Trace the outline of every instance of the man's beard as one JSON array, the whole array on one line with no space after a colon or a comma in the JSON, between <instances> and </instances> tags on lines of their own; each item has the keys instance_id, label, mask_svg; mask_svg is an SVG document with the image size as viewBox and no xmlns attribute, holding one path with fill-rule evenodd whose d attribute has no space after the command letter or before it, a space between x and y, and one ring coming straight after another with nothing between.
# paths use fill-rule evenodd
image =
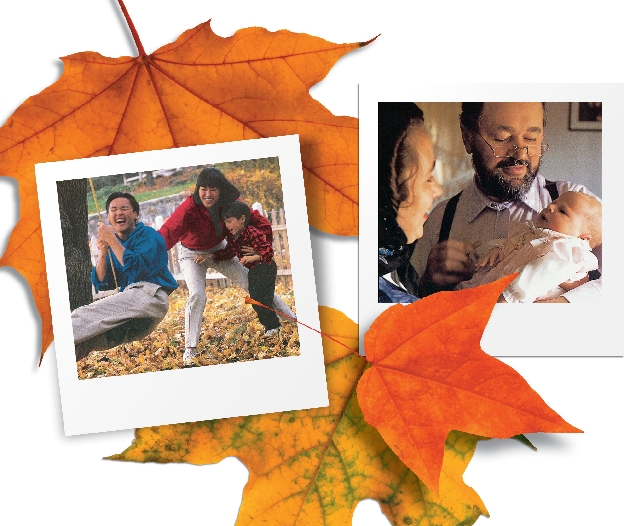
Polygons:
<instances>
[{"instance_id":1,"label":"man's beard","mask_svg":"<svg viewBox=\"0 0 624 526\"><path fill-rule=\"evenodd\" d=\"M502 202L509 201L519 201L530 189L537 174L539 167L539 163L532 171L529 160L525 160L510 158L502 158L493 170L488 169L480 156L479 152L475 151L472 158L472 162L475 173L475 178L478 188L486 195ZM519 166L522 165L526 166L527 172L521 184L516 186L512 185L505 178L503 174L503 168L511 166Z\"/></svg>"}]
</instances>

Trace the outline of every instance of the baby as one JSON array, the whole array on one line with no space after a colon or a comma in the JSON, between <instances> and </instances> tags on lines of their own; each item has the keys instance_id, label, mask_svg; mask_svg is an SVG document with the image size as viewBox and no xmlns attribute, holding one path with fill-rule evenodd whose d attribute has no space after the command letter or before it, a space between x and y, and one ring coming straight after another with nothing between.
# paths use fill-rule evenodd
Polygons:
<instances>
[{"instance_id":1,"label":"baby","mask_svg":"<svg viewBox=\"0 0 624 526\"><path fill-rule=\"evenodd\" d=\"M492 282L519 270L520 274L503 292L502 299L509 303L526 303L558 297L575 287L588 281L588 272L598 268L598 260L590 250L602 244L602 204L596 199L580 192L564 192L546 208L540 212L535 222L524 223L514 222L510 223L508 239L493 240L488 243L492 248L476 265L477 272L470 280L460 283L458 289L469 288Z\"/></svg>"}]
</instances>

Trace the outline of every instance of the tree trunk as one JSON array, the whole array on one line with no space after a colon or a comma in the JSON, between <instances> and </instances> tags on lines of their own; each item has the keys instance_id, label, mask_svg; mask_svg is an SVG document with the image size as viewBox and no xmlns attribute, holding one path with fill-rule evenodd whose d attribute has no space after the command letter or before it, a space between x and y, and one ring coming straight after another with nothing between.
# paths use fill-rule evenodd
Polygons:
<instances>
[{"instance_id":1,"label":"tree trunk","mask_svg":"<svg viewBox=\"0 0 624 526\"><path fill-rule=\"evenodd\" d=\"M90 252L87 226L88 216L87 199L86 199L88 184L87 179L75 179L77 180L58 181L57 186L67 279L69 293L70 307L72 311L81 306L92 303L92 288L90 276L92 267Z\"/></svg>"}]
</instances>

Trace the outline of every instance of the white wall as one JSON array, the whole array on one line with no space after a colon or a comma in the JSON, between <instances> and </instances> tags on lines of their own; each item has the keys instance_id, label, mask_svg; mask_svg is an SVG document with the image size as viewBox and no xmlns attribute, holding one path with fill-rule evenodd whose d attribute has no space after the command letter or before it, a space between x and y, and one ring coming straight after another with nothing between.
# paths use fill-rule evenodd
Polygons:
<instances>
[{"instance_id":1,"label":"white wall","mask_svg":"<svg viewBox=\"0 0 624 526\"><path fill-rule=\"evenodd\" d=\"M563 179L583 184L602 198L602 131L569 131L569 102L552 102L547 105L548 118L545 136L550 148L543 158L540 173L548 179Z\"/></svg>"}]
</instances>

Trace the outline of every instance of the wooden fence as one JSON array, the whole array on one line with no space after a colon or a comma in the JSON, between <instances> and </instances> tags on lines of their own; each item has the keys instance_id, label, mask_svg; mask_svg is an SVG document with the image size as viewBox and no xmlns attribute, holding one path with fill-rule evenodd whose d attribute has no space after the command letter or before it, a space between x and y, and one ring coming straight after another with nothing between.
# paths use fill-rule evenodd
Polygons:
<instances>
[{"instance_id":1,"label":"wooden fence","mask_svg":"<svg viewBox=\"0 0 624 526\"><path fill-rule=\"evenodd\" d=\"M272 223L274 258L277 265L277 281L281 281L286 284L291 283L292 277L286 222L283 209L265 212L258 202L251 207L261 212ZM179 259L180 243L178 243L168 252L169 262L169 269L181 287L187 287L180 268ZM222 274L209 267L205 278L207 286L213 288L223 288L231 286L231 281ZM99 255L99 251L97 247L97 239L94 235L90 242L92 263L96 265ZM158 230L166 220L161 216L157 216L153 224L147 225ZM94 301L115 292L107 291L100 293L93 292Z\"/></svg>"},{"instance_id":2,"label":"wooden fence","mask_svg":"<svg viewBox=\"0 0 624 526\"><path fill-rule=\"evenodd\" d=\"M123 174L123 184L127 186L130 182L137 181L141 181L147 178L147 172L137 172L137 176L128 177L129 174ZM169 169L165 170L157 170L152 172L152 177L155 178L162 176L166 176L167 177L175 173L179 169Z\"/></svg>"}]
</instances>

